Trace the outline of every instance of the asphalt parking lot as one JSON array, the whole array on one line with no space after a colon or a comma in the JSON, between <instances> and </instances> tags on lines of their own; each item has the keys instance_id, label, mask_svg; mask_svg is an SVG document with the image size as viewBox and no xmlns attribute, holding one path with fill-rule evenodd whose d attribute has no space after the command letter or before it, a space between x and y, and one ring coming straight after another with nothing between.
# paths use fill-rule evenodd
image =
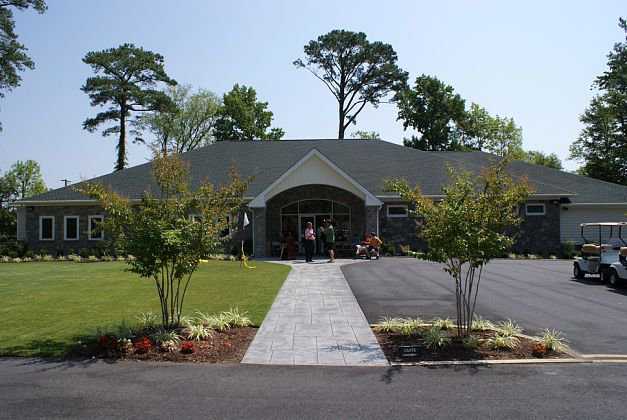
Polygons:
<instances>
[{"instance_id":1,"label":"asphalt parking lot","mask_svg":"<svg viewBox=\"0 0 627 420\"><path fill-rule=\"evenodd\" d=\"M572 279L572 261L533 260L495 260L488 265L483 276L477 303L477 313L483 317L493 320L511 319L517 321L527 333L536 334L544 328L553 328L562 331L569 340L572 348L580 353L591 354L627 354L627 288L614 289L591 277L581 280ZM377 322L382 316L419 316L424 318L441 317L455 317L455 302L453 281L438 264L407 258L384 258L380 260L344 266L342 270L368 320L372 323Z\"/></svg>"}]
</instances>

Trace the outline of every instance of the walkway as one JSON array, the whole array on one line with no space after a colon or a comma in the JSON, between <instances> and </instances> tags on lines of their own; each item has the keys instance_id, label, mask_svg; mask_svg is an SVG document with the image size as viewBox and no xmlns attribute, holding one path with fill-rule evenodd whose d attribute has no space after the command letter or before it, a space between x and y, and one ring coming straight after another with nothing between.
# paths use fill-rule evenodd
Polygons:
<instances>
[{"instance_id":1,"label":"walkway","mask_svg":"<svg viewBox=\"0 0 627 420\"><path fill-rule=\"evenodd\" d=\"M340 269L341 265L355 262L351 260L337 260L333 265L322 261L309 264L299 261L286 262L292 269L250 346L242 362L254 364L302 365L340 365L351 366L355 365L386 366L387 361L371 330L367 321Z\"/></svg>"}]
</instances>

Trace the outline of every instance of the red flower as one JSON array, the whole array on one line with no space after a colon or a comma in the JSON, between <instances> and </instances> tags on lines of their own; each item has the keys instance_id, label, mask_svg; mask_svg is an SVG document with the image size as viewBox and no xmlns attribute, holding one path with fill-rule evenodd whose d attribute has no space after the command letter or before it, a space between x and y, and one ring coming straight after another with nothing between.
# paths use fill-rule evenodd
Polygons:
<instances>
[{"instance_id":1,"label":"red flower","mask_svg":"<svg viewBox=\"0 0 627 420\"><path fill-rule=\"evenodd\" d=\"M139 354L143 354L148 352L153 346L152 342L151 341L148 337L144 336L134 342L133 345L136 353Z\"/></svg>"},{"instance_id":2,"label":"red flower","mask_svg":"<svg viewBox=\"0 0 627 420\"><path fill-rule=\"evenodd\" d=\"M105 350L109 350L116 349L117 347L117 338L114 336L103 335L98 338L98 343L101 348Z\"/></svg>"},{"instance_id":3,"label":"red flower","mask_svg":"<svg viewBox=\"0 0 627 420\"><path fill-rule=\"evenodd\" d=\"M192 341L184 341L181 345L181 353L188 354L194 353L195 349L194 350L194 345Z\"/></svg>"}]
</instances>

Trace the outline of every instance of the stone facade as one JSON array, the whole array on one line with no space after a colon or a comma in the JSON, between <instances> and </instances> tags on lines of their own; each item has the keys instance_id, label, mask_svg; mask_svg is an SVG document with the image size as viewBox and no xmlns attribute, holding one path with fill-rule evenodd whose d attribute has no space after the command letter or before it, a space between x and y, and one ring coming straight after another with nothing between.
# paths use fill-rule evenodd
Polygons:
<instances>
[{"instance_id":1,"label":"stone facade","mask_svg":"<svg viewBox=\"0 0 627 420\"><path fill-rule=\"evenodd\" d=\"M71 206L29 206L24 208L24 214L23 218L24 222L25 241L29 249L55 255L61 253L65 254L70 250L77 252L83 248L96 248L103 245L103 241L99 240L89 240L88 235L88 216L93 215L103 215L102 207L94 206L85 206L73 205ZM79 240L64 240L64 216L79 216ZM40 216L54 216L54 240L39 240L39 220Z\"/></svg>"},{"instance_id":2,"label":"stone facade","mask_svg":"<svg viewBox=\"0 0 627 420\"><path fill-rule=\"evenodd\" d=\"M551 255L559 255L561 250L560 235L560 204L556 201L529 201L528 204L544 204L545 210L545 215L527 215L525 209L525 205L522 206L521 213L523 220L518 230L516 243L513 248L513 252L518 253L528 253L546 256Z\"/></svg>"},{"instance_id":3,"label":"stone facade","mask_svg":"<svg viewBox=\"0 0 627 420\"><path fill-rule=\"evenodd\" d=\"M424 249L424 243L417 238L417 222L414 218L408 217L387 217L387 209L388 205L407 205L407 203L392 202L394 203L384 203L379 214L380 219L379 226L380 236L384 243L384 247L392 246L394 249L394 253L400 253L400 246L408 246L413 250L417 250Z\"/></svg>"}]
</instances>

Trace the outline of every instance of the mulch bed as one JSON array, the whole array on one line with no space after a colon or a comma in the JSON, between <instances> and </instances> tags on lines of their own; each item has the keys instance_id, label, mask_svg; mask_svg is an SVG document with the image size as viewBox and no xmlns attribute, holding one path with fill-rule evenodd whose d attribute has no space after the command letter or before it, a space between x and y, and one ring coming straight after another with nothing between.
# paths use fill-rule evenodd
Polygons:
<instances>
[{"instance_id":1,"label":"mulch bed","mask_svg":"<svg viewBox=\"0 0 627 420\"><path fill-rule=\"evenodd\" d=\"M480 340L481 345L476 349L468 349L463 346L462 340L455 335L457 331L448 331L447 335L451 338L451 343L443 348L435 350L427 348L419 334L408 336L397 333L380 332L373 330L376 337L384 353L390 362L452 361L492 360L513 359L529 359L542 357L547 358L569 358L569 354L558 352L548 352L543 355L533 355L533 348L536 341L520 336L520 343L515 350L495 350L488 347L483 340L487 340L495 335L494 331L475 332L471 334ZM406 356L401 353L400 346L417 346L416 356Z\"/></svg>"},{"instance_id":2,"label":"mulch bed","mask_svg":"<svg viewBox=\"0 0 627 420\"><path fill-rule=\"evenodd\" d=\"M241 361L245 354L256 333L257 328L247 327L229 329L223 332L214 331L211 337L205 340L195 341L189 341L193 347L193 353L182 353L179 345L176 350L170 352L162 351L153 343L149 350L143 354L135 351L128 353L123 353L117 350L107 350L97 343L92 343L75 348L68 354L68 358L100 358L110 360L131 360L154 361L182 362L237 363Z\"/></svg>"}]
</instances>

